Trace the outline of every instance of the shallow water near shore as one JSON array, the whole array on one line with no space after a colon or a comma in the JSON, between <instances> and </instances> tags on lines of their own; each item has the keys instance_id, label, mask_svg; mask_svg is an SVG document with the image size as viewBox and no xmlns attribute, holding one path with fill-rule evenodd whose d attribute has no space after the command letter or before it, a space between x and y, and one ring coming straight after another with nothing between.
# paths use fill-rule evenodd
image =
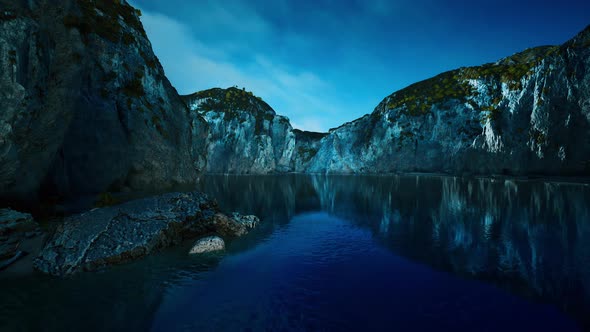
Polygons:
<instances>
[{"instance_id":1,"label":"shallow water near shore","mask_svg":"<svg viewBox=\"0 0 590 332\"><path fill-rule=\"evenodd\" d=\"M155 331L366 330L489 330L574 331L590 328L590 188L587 184L499 179L475 179L420 175L392 176L321 176L299 175L261 176L216 176L205 176L196 188L216 198L223 210L259 215L262 220L260 226L247 236L229 242L226 252L193 257L187 255L191 242L132 263L61 279L36 274L0 279L0 330L5 331L124 331L147 330Z\"/></svg>"}]
</instances>

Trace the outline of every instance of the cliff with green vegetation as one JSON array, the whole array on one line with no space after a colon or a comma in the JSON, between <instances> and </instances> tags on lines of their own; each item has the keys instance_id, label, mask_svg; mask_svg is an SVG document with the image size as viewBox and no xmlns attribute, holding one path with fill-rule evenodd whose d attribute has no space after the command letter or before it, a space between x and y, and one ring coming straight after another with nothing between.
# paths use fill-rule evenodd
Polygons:
<instances>
[{"instance_id":1,"label":"cliff with green vegetation","mask_svg":"<svg viewBox=\"0 0 590 332\"><path fill-rule=\"evenodd\" d=\"M192 116L166 77L146 35L139 18L141 13L124 1L84 0L34 1L0 0L0 92L0 110L0 197L11 199L33 199L41 193L46 197L60 197L114 190L160 188L194 181L200 170L204 169L207 128L206 122L198 116Z\"/></svg>"},{"instance_id":2,"label":"cliff with green vegetation","mask_svg":"<svg viewBox=\"0 0 590 332\"><path fill-rule=\"evenodd\" d=\"M232 87L227 89L215 88L199 92L183 97L189 108L195 116L201 116L208 122L210 129L209 133L207 157L208 161L207 171L211 173L263 174L278 172L287 172L292 170L291 166L295 145L295 135L287 117L277 115L273 109L260 98L245 90Z\"/></svg>"},{"instance_id":3,"label":"cliff with green vegetation","mask_svg":"<svg viewBox=\"0 0 590 332\"><path fill-rule=\"evenodd\" d=\"M339 173L439 172L456 174L567 175L589 175L590 169L590 27L561 46L536 47L484 66L460 68L412 85L385 98L372 113L323 134L294 130L286 117L278 115L266 102L242 88L210 89L181 98L167 79L139 20L141 13L126 2L97 0L19 1L0 0L0 69L0 108L0 199L33 199L40 195L55 198L122 190L162 189L194 181L200 172L254 174L294 172Z\"/></svg>"},{"instance_id":4,"label":"cliff with green vegetation","mask_svg":"<svg viewBox=\"0 0 590 332\"><path fill-rule=\"evenodd\" d=\"M436 172L458 174L561 175L590 175L590 27L571 40L562 45L533 48L490 64L476 67L460 68L412 85L388 96L368 115L330 131L310 163L309 172L342 173Z\"/></svg>"}]
</instances>

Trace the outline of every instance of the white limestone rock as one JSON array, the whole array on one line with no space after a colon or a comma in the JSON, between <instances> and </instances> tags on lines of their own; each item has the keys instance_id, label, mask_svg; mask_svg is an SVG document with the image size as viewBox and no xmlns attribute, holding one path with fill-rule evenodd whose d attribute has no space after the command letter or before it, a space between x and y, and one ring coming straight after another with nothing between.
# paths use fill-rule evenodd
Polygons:
<instances>
[{"instance_id":1,"label":"white limestone rock","mask_svg":"<svg viewBox=\"0 0 590 332\"><path fill-rule=\"evenodd\" d=\"M197 240L189 252L189 254L200 254L205 253L225 250L225 243L223 239L218 236L211 236L205 237Z\"/></svg>"}]
</instances>

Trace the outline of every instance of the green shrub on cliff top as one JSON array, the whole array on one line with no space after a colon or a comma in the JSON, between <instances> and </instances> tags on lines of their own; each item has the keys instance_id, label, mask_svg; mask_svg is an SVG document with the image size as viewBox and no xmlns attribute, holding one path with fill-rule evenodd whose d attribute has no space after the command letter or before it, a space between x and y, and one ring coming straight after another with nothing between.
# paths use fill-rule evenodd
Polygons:
<instances>
[{"instance_id":1,"label":"green shrub on cliff top","mask_svg":"<svg viewBox=\"0 0 590 332\"><path fill-rule=\"evenodd\" d=\"M390 98L387 104L388 109L398 108L406 106L399 111L411 116L425 115L429 113L433 105L442 103L449 99L456 99L463 100L474 92L471 86L467 82L455 78L456 71L444 73L430 79L413 84L408 87L393 94Z\"/></svg>"},{"instance_id":2,"label":"green shrub on cliff top","mask_svg":"<svg viewBox=\"0 0 590 332\"><path fill-rule=\"evenodd\" d=\"M260 98L253 95L253 93L244 89L246 88L239 89L236 87L225 89L215 88L198 92L188 97L202 100L197 111L204 112L215 111L224 113L224 121L230 121L240 117L240 122L247 121L240 112L245 112L255 116L255 134L258 135L264 131L264 121L273 121L275 113L269 105Z\"/></svg>"},{"instance_id":3,"label":"green shrub on cliff top","mask_svg":"<svg viewBox=\"0 0 590 332\"><path fill-rule=\"evenodd\" d=\"M73 14L68 14L63 18L63 22L66 27L78 29L82 35L95 34L114 43L118 43L122 38L125 43L131 43L129 36L126 37L122 35L123 27L122 22L144 36L145 32L139 19L141 12L135 9L129 5L117 0L76 0L80 13L79 15Z\"/></svg>"},{"instance_id":4,"label":"green shrub on cliff top","mask_svg":"<svg viewBox=\"0 0 590 332\"><path fill-rule=\"evenodd\" d=\"M462 103L470 103L474 108L489 112L487 117L491 119L497 119L499 115L498 105L502 98L497 98L491 103L497 105L492 108L481 108L469 98L480 94L468 83L469 79L483 79L492 82L507 83L509 89L514 90L522 89L521 78L532 75L535 67L540 65L545 58L554 55L559 51L559 47L537 47L514 55L496 63L473 67L463 68L443 73L432 78L411 85L391 95L387 100L386 109L398 109L399 114L405 114L411 116L418 116L430 113L434 105L441 107L450 100L456 100ZM501 95L500 84L489 84L490 94L497 96Z\"/></svg>"}]
</instances>

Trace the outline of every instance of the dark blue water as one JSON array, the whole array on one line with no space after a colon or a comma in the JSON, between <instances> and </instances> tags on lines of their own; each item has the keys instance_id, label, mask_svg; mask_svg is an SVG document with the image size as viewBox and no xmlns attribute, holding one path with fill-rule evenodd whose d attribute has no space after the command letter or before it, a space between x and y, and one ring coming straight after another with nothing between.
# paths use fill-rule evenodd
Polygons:
<instances>
[{"instance_id":1,"label":"dark blue water","mask_svg":"<svg viewBox=\"0 0 590 332\"><path fill-rule=\"evenodd\" d=\"M359 330L572 331L590 328L590 189L587 185L501 180L467 179L420 176L389 177L251 176L207 176L198 187L217 198L223 209L261 215L263 222L252 234L229 243L226 253L194 257L186 255L191 243L127 265L114 267L97 273L85 273L64 280L35 275L0 281L0 330L97 331L109 330L194 331L323 331Z\"/></svg>"}]
</instances>

